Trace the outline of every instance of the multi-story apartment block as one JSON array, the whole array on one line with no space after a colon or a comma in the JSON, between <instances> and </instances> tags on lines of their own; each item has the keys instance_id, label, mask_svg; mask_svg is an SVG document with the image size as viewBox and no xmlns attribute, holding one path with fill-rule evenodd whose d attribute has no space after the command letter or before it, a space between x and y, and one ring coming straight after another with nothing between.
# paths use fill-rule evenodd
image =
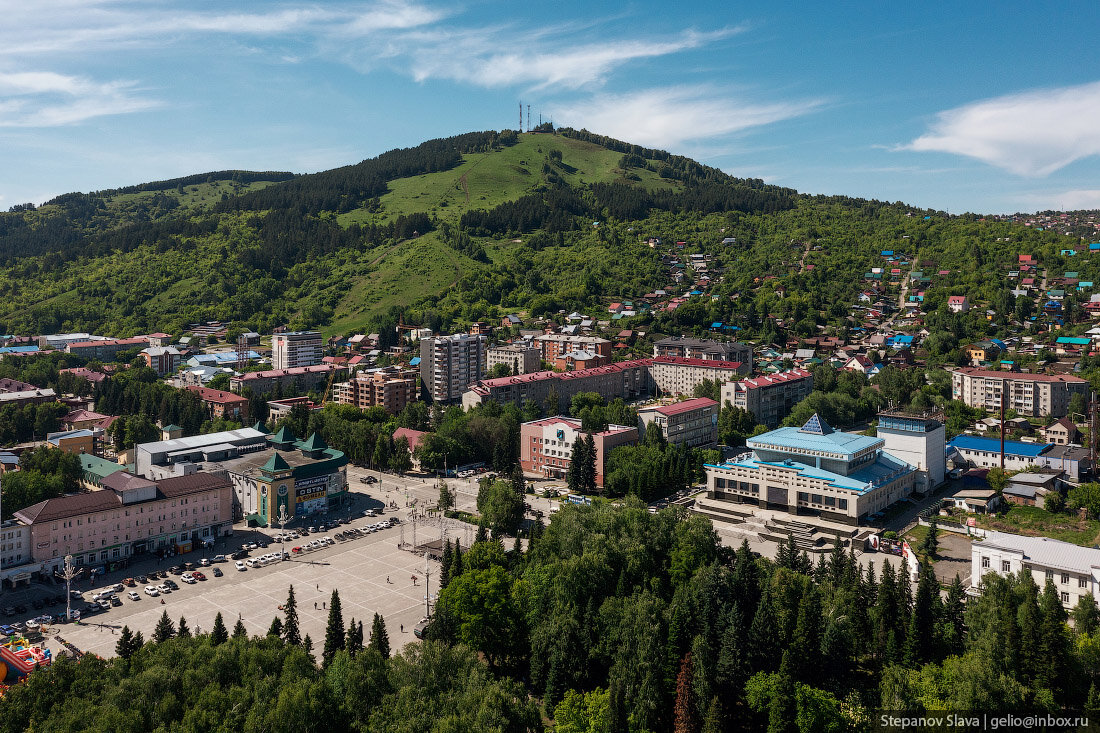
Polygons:
<instances>
[{"instance_id":1,"label":"multi-story apartment block","mask_svg":"<svg viewBox=\"0 0 1100 733\"><path fill-rule=\"evenodd\" d=\"M526 374L540 371L542 359L541 350L538 346L522 344L510 344L501 346L489 347L487 351L486 369L490 373L497 364L505 364L510 368L512 375Z\"/></svg>"},{"instance_id":2,"label":"multi-story apartment block","mask_svg":"<svg viewBox=\"0 0 1100 733\"><path fill-rule=\"evenodd\" d=\"M990 531L985 538L971 543L972 561L971 585L980 590L982 578L989 573L1008 575L1027 571L1039 587L1043 589L1048 581L1054 584L1062 604L1067 609L1073 608L1082 597L1100 599L1100 550L1076 545L1046 537L1033 537Z\"/></svg>"},{"instance_id":3,"label":"multi-story apartment block","mask_svg":"<svg viewBox=\"0 0 1100 733\"><path fill-rule=\"evenodd\" d=\"M557 411L568 405L574 395L583 392L597 392L608 401L620 397L626 400L636 399L651 392L652 382L649 371L651 360L644 359L615 363L595 368L562 373L545 371L509 377L481 380L463 395L463 407L468 408L490 401L520 405L529 399L544 407L549 397L556 398L557 406L550 405L550 409Z\"/></svg>"},{"instance_id":4,"label":"multi-story apartment block","mask_svg":"<svg viewBox=\"0 0 1100 733\"><path fill-rule=\"evenodd\" d=\"M279 388L285 392L292 389L302 392L318 388L323 389L330 378L339 379L347 373L347 367L331 364L320 364L312 366L254 372L247 372L230 378L230 390L239 393L247 387L257 394L266 394Z\"/></svg>"},{"instance_id":5,"label":"multi-story apartment block","mask_svg":"<svg viewBox=\"0 0 1100 733\"><path fill-rule=\"evenodd\" d=\"M750 367L746 362L734 362L709 359L702 359L666 356L653 358L650 368L653 381L662 393L673 394L691 395L696 387L706 380L722 384L748 374Z\"/></svg>"},{"instance_id":6,"label":"multi-story apartment block","mask_svg":"<svg viewBox=\"0 0 1100 733\"><path fill-rule=\"evenodd\" d=\"M112 339L81 341L70 343L66 346L66 352L91 359L107 362L113 361L119 352L135 349L143 349L149 346L149 340L145 336L123 339Z\"/></svg>"},{"instance_id":7,"label":"multi-story apartment block","mask_svg":"<svg viewBox=\"0 0 1100 733\"><path fill-rule=\"evenodd\" d=\"M983 370L975 368L961 368L952 372L952 396L971 407L984 409L993 412L999 412L1004 391L1005 409L1015 410L1020 416L1037 417L1047 416L1060 417L1067 415L1072 397L1076 394L1087 395L1088 381L1071 375L1030 374Z\"/></svg>"},{"instance_id":8,"label":"multi-story apartment block","mask_svg":"<svg viewBox=\"0 0 1100 733\"><path fill-rule=\"evenodd\" d=\"M558 334L546 334L538 336L535 340L542 352L542 361L552 362L559 357L574 351L587 351L605 358L610 359L612 355L612 344L609 340L593 336L589 336Z\"/></svg>"},{"instance_id":9,"label":"multi-story apartment block","mask_svg":"<svg viewBox=\"0 0 1100 733\"><path fill-rule=\"evenodd\" d=\"M247 398L231 392L198 386L189 386L184 388L195 394L201 399L211 418L222 418L239 421L247 418L248 414L249 402Z\"/></svg>"},{"instance_id":10,"label":"multi-story apartment block","mask_svg":"<svg viewBox=\"0 0 1100 733\"><path fill-rule=\"evenodd\" d=\"M746 344L737 342L726 342L707 339L701 339L686 337L671 337L655 342L653 357L681 357L679 358L740 362L747 365L746 375L752 372L752 348Z\"/></svg>"},{"instance_id":11,"label":"multi-story apartment block","mask_svg":"<svg viewBox=\"0 0 1100 733\"><path fill-rule=\"evenodd\" d=\"M139 554L167 550L187 552L200 543L231 533L233 502L229 478L201 472L159 480L151 480L120 470L104 478L100 490L49 499L16 512L14 518L29 527L33 572L43 578L51 577L64 562L66 555L72 555L77 566L98 566Z\"/></svg>"},{"instance_id":12,"label":"multi-story apartment block","mask_svg":"<svg viewBox=\"0 0 1100 733\"><path fill-rule=\"evenodd\" d=\"M275 370L314 366L321 363L323 355L323 341L320 333L315 331L301 331L297 332L286 332L274 335L272 341L272 365Z\"/></svg>"},{"instance_id":13,"label":"multi-story apartment block","mask_svg":"<svg viewBox=\"0 0 1100 733\"><path fill-rule=\"evenodd\" d=\"M813 375L808 371L797 368L782 373L727 383L721 389L722 402L751 412L759 424L774 428L788 415L796 404L810 395L813 389Z\"/></svg>"},{"instance_id":14,"label":"multi-story apartment block","mask_svg":"<svg viewBox=\"0 0 1100 733\"><path fill-rule=\"evenodd\" d=\"M521 424L520 466L524 471L559 478L565 477L570 466L573 446L578 436L588 435L582 429L581 420L570 417L556 416ZM635 444L638 440L638 428L610 424L606 431L591 433L596 451L596 485L602 487L604 483L604 472L607 455L611 449L618 446Z\"/></svg>"},{"instance_id":15,"label":"multi-story apartment block","mask_svg":"<svg viewBox=\"0 0 1100 733\"><path fill-rule=\"evenodd\" d=\"M428 338L420 340L421 354L420 374L425 388L434 402L451 402L459 400L470 385L483 378L485 374L487 354L487 337L483 335L455 334L453 335Z\"/></svg>"},{"instance_id":16,"label":"multi-story apartment block","mask_svg":"<svg viewBox=\"0 0 1100 733\"><path fill-rule=\"evenodd\" d=\"M717 423L719 404L710 398L695 398L668 405L645 407L638 410L640 430L644 432L650 424L656 424L667 441L672 444L683 444L689 447L712 446L717 442Z\"/></svg>"},{"instance_id":17,"label":"multi-story apartment block","mask_svg":"<svg viewBox=\"0 0 1100 733\"><path fill-rule=\"evenodd\" d=\"M341 404L348 404L364 409L375 406L382 406L389 414L396 414L417 398L417 383L419 372L415 369L392 367L386 367L358 372L351 380L334 385L333 392L334 401Z\"/></svg>"},{"instance_id":18,"label":"multi-story apartment block","mask_svg":"<svg viewBox=\"0 0 1100 733\"><path fill-rule=\"evenodd\" d=\"M153 369L161 376L175 372L179 368L181 361L181 355L178 349L170 346L150 346L139 353L145 361L146 365Z\"/></svg>"}]
</instances>

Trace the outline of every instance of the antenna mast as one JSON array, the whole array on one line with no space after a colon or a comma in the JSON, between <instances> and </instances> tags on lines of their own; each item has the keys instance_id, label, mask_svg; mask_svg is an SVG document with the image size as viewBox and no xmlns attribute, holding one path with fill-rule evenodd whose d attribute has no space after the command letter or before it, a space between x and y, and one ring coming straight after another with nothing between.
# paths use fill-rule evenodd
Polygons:
<instances>
[{"instance_id":1,"label":"antenna mast","mask_svg":"<svg viewBox=\"0 0 1100 733\"><path fill-rule=\"evenodd\" d=\"M529 132L531 128L530 121L530 104L528 104L527 107L527 129Z\"/></svg>"},{"instance_id":2,"label":"antenna mast","mask_svg":"<svg viewBox=\"0 0 1100 733\"><path fill-rule=\"evenodd\" d=\"M523 133L523 106L522 102L519 102L519 132Z\"/></svg>"}]
</instances>

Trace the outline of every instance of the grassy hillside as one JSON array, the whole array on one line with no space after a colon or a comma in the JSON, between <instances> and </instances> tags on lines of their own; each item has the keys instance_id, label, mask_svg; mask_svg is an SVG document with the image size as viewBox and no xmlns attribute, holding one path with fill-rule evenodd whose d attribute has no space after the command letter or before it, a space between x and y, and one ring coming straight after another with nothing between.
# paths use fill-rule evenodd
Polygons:
<instances>
[{"instance_id":1,"label":"grassy hillside","mask_svg":"<svg viewBox=\"0 0 1100 733\"><path fill-rule=\"evenodd\" d=\"M382 329L403 314L406 321L444 327L521 310L536 315L574 308L599 313L611 299L632 299L660 287L676 293L669 266L658 260L672 241L687 241L684 251L710 254L715 279L704 294L673 312L651 316L651 326L676 330L705 328L711 321L742 322L746 333L771 336L778 329L809 334L821 325L845 329L849 306L864 286L863 273L882 264L881 249L905 251L911 264L926 260L951 273L928 286L932 296L958 291L991 301L1002 296L1004 269L1020 251L1032 251L1051 267L1074 267L1090 278L1100 263L1058 254L1073 239L1004 223L918 211L903 205L842 198L801 197L792 191L732 177L689 160L575 130L556 134L472 133L389 153L343 168L305 176L227 171L89 194L67 194L36 210L0 213L0 329L24 334L77 328L123 335L157 329L180 334L189 322L216 319L263 332L281 324L320 328L329 334ZM644 244L649 236L666 242L659 250Z\"/></svg>"}]
</instances>

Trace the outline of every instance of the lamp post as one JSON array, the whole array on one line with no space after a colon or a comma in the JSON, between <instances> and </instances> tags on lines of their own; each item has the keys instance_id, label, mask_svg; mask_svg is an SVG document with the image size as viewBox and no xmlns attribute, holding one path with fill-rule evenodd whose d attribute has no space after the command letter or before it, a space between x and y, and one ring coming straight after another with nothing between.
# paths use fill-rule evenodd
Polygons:
<instances>
[{"instance_id":1,"label":"lamp post","mask_svg":"<svg viewBox=\"0 0 1100 733\"><path fill-rule=\"evenodd\" d=\"M58 577L66 581L66 622L71 621L71 581L78 578L82 571L75 568L72 563L73 559L72 555L66 555L63 569L59 572L54 572Z\"/></svg>"},{"instance_id":2,"label":"lamp post","mask_svg":"<svg viewBox=\"0 0 1100 733\"><path fill-rule=\"evenodd\" d=\"M280 561L285 560L285 524L288 519L286 505L280 505L278 515L278 520L280 524L280 550L281 552Z\"/></svg>"}]
</instances>

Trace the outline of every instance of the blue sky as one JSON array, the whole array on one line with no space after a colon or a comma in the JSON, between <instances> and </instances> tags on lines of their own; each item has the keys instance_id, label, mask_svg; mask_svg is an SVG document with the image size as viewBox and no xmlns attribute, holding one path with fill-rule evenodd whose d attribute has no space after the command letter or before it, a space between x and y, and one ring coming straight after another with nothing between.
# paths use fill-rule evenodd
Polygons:
<instances>
[{"instance_id":1,"label":"blue sky","mask_svg":"<svg viewBox=\"0 0 1100 733\"><path fill-rule=\"evenodd\" d=\"M392 148L472 130L515 128L521 99L537 117L690 156L730 172L810 192L906 201L917 206L986 213L1100 207L1100 45L1094 41L1100 10L1096 2L871 4L697 2L539 3L390 0L379 2L179 2L172 0L0 0L0 208L76 190L89 191L226 168L311 172L358 161Z\"/></svg>"}]
</instances>

